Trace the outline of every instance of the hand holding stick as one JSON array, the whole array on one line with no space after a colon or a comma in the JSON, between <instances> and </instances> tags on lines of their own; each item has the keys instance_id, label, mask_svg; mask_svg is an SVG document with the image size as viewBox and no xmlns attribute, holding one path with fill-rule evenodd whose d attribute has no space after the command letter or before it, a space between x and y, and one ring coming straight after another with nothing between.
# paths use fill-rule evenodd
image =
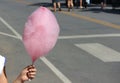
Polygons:
<instances>
[{"instance_id":1,"label":"hand holding stick","mask_svg":"<svg viewBox=\"0 0 120 83\"><path fill-rule=\"evenodd\" d=\"M30 65L30 66L25 67L21 72L19 76L17 78L13 83L25 83L23 82L28 81L34 79L37 71L34 65Z\"/></svg>"}]
</instances>

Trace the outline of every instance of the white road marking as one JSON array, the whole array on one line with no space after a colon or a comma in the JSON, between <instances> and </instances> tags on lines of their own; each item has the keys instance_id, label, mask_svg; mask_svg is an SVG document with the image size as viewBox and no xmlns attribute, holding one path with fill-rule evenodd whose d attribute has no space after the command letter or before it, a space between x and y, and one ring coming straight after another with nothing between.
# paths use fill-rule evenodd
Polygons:
<instances>
[{"instance_id":1,"label":"white road marking","mask_svg":"<svg viewBox=\"0 0 120 83\"><path fill-rule=\"evenodd\" d=\"M107 37L120 37L120 34L115 34L117 33L113 34L100 34L88 35L80 35L68 36L61 36L57 39L69 39L82 38L94 38Z\"/></svg>"},{"instance_id":2,"label":"white road marking","mask_svg":"<svg viewBox=\"0 0 120 83\"><path fill-rule=\"evenodd\" d=\"M55 66L48 61L45 57L41 57L41 60L54 72L61 80L62 78L63 83L73 83L67 78L59 71L58 70Z\"/></svg>"},{"instance_id":3,"label":"white road marking","mask_svg":"<svg viewBox=\"0 0 120 83\"><path fill-rule=\"evenodd\" d=\"M58 39L73 39L86 38L98 38L111 37L120 37L120 34L119 34L113 33L115 34L101 34L87 35L81 35L67 36L59 36ZM16 36L12 35L6 33L0 32L1 35L3 35L11 37L18 39L21 39Z\"/></svg>"},{"instance_id":4,"label":"white road marking","mask_svg":"<svg viewBox=\"0 0 120 83\"><path fill-rule=\"evenodd\" d=\"M20 39L22 39L21 35L17 32L15 32L17 31L13 29L2 17L0 17L0 21L5 25L6 25L8 29L9 29Z\"/></svg>"},{"instance_id":5,"label":"white road marking","mask_svg":"<svg viewBox=\"0 0 120 83\"><path fill-rule=\"evenodd\" d=\"M44 57L42 57L41 60L54 72L58 77L59 78L64 82L62 83L73 83L61 72L48 60ZM7 26L7 28L11 30L18 38L18 39L22 40L22 39L21 35L17 32L16 33L16 29L15 31L14 28L9 25L4 19L0 17L0 21ZM10 36L9 34L8 36ZM4 33L4 35L5 35L5 34Z\"/></svg>"},{"instance_id":6,"label":"white road marking","mask_svg":"<svg viewBox=\"0 0 120 83\"><path fill-rule=\"evenodd\" d=\"M14 38L19 39L19 38L13 35L8 34L6 33L0 32L1 35L3 35Z\"/></svg>"},{"instance_id":7,"label":"white road marking","mask_svg":"<svg viewBox=\"0 0 120 83\"><path fill-rule=\"evenodd\" d=\"M105 62L120 62L120 53L110 48L98 43L87 43L85 44L75 44L75 46L76 46L91 54L92 55Z\"/></svg>"}]
</instances>

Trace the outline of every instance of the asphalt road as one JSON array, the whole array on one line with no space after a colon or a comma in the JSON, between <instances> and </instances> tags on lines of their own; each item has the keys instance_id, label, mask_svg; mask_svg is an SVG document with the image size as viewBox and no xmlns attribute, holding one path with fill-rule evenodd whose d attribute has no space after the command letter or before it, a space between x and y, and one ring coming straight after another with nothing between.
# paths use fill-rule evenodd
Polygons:
<instances>
[{"instance_id":1,"label":"asphalt road","mask_svg":"<svg viewBox=\"0 0 120 83\"><path fill-rule=\"evenodd\" d=\"M100 6L91 6L86 9L83 10L77 9L75 7L74 11L68 12L67 13L67 8L62 4L62 11L60 12L53 12L55 15L59 23L61 31L60 30L60 35L58 39L58 41L54 49L46 56L41 58L42 59L37 60L35 64L38 71L35 79L30 82L33 83L120 83L120 43L119 45L120 39L120 9L114 10L110 10L113 8L109 7L106 7L105 10L100 10ZM51 10L51 1L49 0L0 0L0 54L6 57L6 70L9 82L9 83L13 83L12 82L23 68L28 65L31 64L31 60L26 51L21 40L22 35L23 33L24 25L27 20L27 17L37 8L41 6L43 6L47 7ZM64 1L61 2L63 3Z\"/></svg>"}]
</instances>

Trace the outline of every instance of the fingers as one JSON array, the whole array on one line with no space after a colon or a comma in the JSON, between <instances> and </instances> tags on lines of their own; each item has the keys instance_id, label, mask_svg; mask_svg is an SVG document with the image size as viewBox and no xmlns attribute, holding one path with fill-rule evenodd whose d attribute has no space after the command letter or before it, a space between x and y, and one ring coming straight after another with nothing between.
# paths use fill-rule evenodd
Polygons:
<instances>
[{"instance_id":1,"label":"fingers","mask_svg":"<svg viewBox=\"0 0 120 83\"><path fill-rule=\"evenodd\" d=\"M31 65L27 67L27 72L28 70L27 75L27 76L29 79L33 79L35 76L37 71L35 67L36 66Z\"/></svg>"},{"instance_id":2,"label":"fingers","mask_svg":"<svg viewBox=\"0 0 120 83\"><path fill-rule=\"evenodd\" d=\"M32 80L33 79L35 78L35 73L29 73L28 71L27 76L28 78Z\"/></svg>"}]
</instances>

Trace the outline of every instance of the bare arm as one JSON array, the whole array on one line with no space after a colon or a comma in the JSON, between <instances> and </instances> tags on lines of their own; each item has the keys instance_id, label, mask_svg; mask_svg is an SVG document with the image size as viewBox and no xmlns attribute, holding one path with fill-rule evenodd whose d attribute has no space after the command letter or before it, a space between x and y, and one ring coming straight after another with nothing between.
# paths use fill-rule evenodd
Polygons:
<instances>
[{"instance_id":1,"label":"bare arm","mask_svg":"<svg viewBox=\"0 0 120 83\"><path fill-rule=\"evenodd\" d=\"M4 68L1 75L0 76L0 83L8 83L5 71L5 66Z\"/></svg>"}]
</instances>

